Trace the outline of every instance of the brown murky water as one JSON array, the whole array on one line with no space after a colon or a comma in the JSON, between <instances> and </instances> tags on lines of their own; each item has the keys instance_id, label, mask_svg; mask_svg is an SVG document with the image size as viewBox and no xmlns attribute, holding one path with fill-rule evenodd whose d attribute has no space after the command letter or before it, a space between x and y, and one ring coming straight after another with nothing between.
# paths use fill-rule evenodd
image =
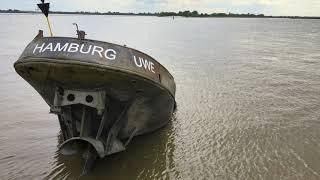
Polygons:
<instances>
[{"instance_id":1,"label":"brown murky water","mask_svg":"<svg viewBox=\"0 0 320 180\"><path fill-rule=\"evenodd\" d=\"M175 78L177 86L176 98L178 107L170 124L160 130L148 135L135 138L126 151L100 160L91 174L81 179L256 179L320 179L320 20L270 19L242 19L214 18L208 19L176 18L173 22L171 18L113 16L69 16L57 15L52 17L54 33L60 36L74 36L75 32L72 23L77 21L81 28L86 30L89 38L123 44L148 53L169 69ZM37 15L9 15L1 14L0 19L0 170L1 179L77 179L81 171L81 162L79 157L64 157L58 153L59 133L59 123L54 115L48 114L49 108L32 87L16 74L13 68L13 64L29 41L36 35L38 29L46 28L44 17Z\"/></svg>"}]
</instances>

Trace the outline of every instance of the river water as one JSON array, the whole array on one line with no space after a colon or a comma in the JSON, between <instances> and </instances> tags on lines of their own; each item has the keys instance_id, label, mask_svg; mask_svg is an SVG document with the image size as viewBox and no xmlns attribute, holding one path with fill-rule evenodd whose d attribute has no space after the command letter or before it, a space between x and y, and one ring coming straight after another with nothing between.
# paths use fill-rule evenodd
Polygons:
<instances>
[{"instance_id":1,"label":"river water","mask_svg":"<svg viewBox=\"0 0 320 180\"><path fill-rule=\"evenodd\" d=\"M166 67L175 78L177 88L176 99L178 107L170 123L165 127L153 133L135 138L125 152L113 155L99 161L91 174L80 179L233 179L237 180L258 179L320 179L320 20L273 19L201 18L173 18L117 16L55 15L51 17L54 35L59 36L75 36L75 29L71 24L76 21L88 34L87 38L122 44L138 49L152 56ZM81 171L81 162L79 157L66 158L59 154L57 146L61 138L57 116L48 113L50 109L33 88L14 72L13 65L26 45L37 33L38 29L43 29L47 32L45 18L39 15L13 15L1 14L0 19L0 174L1 179L77 179Z\"/></svg>"}]
</instances>

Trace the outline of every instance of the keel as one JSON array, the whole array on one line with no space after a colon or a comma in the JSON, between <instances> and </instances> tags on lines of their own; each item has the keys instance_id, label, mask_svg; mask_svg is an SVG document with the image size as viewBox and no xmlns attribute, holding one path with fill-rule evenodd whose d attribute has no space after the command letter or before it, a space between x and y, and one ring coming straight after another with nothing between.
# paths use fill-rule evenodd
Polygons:
<instances>
[{"instance_id":1,"label":"keel","mask_svg":"<svg viewBox=\"0 0 320 180\"><path fill-rule=\"evenodd\" d=\"M86 144L86 149L83 154L84 160L83 172L81 173L84 175L92 169L94 162L98 157L103 158L107 155L126 150L123 143L118 136L120 130L124 123L126 113L131 103L123 103L119 102L114 104L118 104L118 108L112 107L113 110L118 109L119 114L115 117L110 117L111 113L108 111L112 108L108 108L109 102L111 102L104 91L69 90L58 87L55 93L54 105L51 109L51 112L58 115L64 141L60 146L60 150L62 154L67 155L73 154L78 152L77 150L81 144Z\"/></svg>"}]
</instances>

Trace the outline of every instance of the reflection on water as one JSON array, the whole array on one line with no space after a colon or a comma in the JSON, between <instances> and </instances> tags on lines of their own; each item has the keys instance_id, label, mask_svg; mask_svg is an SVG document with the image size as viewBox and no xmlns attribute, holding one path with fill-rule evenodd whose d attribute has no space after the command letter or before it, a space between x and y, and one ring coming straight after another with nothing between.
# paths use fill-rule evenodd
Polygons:
<instances>
[{"instance_id":1,"label":"reflection on water","mask_svg":"<svg viewBox=\"0 0 320 180\"><path fill-rule=\"evenodd\" d=\"M166 67L174 75L177 86L176 100L178 104L178 108L170 124L160 130L145 136L135 138L126 151L108 157L98 162L93 172L88 176L80 179L260 179L320 179L320 90L320 20L204 18L170 18L111 16L90 16L54 15L52 19L54 33L60 36L75 36L75 30L71 23L76 22L87 32L89 38L123 44L143 51L151 55ZM41 15L0 15L0 61L0 173L2 179L77 179L81 169L81 158L77 156L67 158L58 154L59 134L59 124L56 116L48 114L49 108L37 93L21 78L14 72L13 64L27 44L40 29L47 26Z\"/></svg>"}]
</instances>

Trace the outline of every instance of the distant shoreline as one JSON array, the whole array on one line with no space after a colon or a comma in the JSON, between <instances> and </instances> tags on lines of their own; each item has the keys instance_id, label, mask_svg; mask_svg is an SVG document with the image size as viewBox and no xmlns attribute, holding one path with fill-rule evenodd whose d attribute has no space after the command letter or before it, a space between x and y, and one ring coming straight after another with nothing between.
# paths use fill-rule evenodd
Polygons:
<instances>
[{"instance_id":1,"label":"distant shoreline","mask_svg":"<svg viewBox=\"0 0 320 180\"><path fill-rule=\"evenodd\" d=\"M57 11L53 11L49 13L52 14L61 14L82 15L117 15L138 16L147 16L168 17L183 17L204 18L211 18L209 17L216 18L279 18L300 19L320 19L320 17L304 16L266 16L263 14L241 14L227 13L229 14L223 13L214 13L210 14L204 13L199 13L196 11L181 11L177 13L175 12L171 12L149 13L131 13L111 12L107 12L103 13L99 12L91 12L81 11L73 12ZM7 10L0 10L0 14L3 13L9 13L16 14L14 13L27 14L39 14L42 12L34 11L25 11L13 9L9 9Z\"/></svg>"}]
</instances>

